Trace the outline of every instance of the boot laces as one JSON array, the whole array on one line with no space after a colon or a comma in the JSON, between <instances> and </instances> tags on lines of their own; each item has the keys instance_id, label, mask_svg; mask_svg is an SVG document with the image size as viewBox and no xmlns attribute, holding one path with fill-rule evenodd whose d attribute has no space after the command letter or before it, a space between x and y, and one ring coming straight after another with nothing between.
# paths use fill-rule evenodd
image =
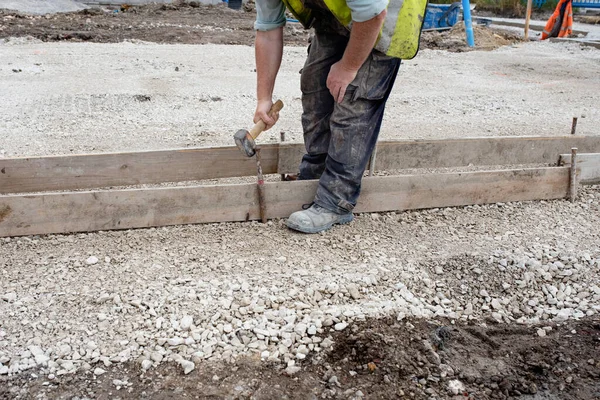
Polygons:
<instances>
[{"instance_id":1,"label":"boot laces","mask_svg":"<svg viewBox=\"0 0 600 400\"><path fill-rule=\"evenodd\" d=\"M320 206L314 202L312 202L308 204L304 204L302 207L303 210L307 210L311 208L316 212L321 212L324 208Z\"/></svg>"},{"instance_id":2,"label":"boot laces","mask_svg":"<svg viewBox=\"0 0 600 400\"><path fill-rule=\"evenodd\" d=\"M305 210L306 210L312 207L315 203L313 202L310 203L302 205L302 209Z\"/></svg>"}]
</instances>

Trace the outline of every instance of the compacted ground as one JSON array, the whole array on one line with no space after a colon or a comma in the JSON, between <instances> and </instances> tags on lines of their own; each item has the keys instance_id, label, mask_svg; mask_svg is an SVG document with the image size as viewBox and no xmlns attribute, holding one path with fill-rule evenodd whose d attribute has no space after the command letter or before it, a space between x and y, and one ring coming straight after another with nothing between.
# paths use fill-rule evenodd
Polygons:
<instances>
[{"instance_id":1,"label":"compacted ground","mask_svg":"<svg viewBox=\"0 0 600 400\"><path fill-rule=\"evenodd\" d=\"M289 231L283 222L216 224L83 234L38 236L0 239L0 398L159 398L354 399L403 398L426 399L466 398L599 399L600 343L600 186L589 186L574 203L561 200L359 215L352 224L310 237ZM255 98L255 71L252 44L253 11L234 12L224 8L189 5L139 7L116 13L97 11L35 17L6 12L0 13L0 110L0 157L230 145L234 131L251 124ZM595 135L600 124L600 51L571 44L509 42L496 50L460 52L424 49L416 59L405 62L389 101L381 137L386 139L516 135L568 135L572 117L579 117L578 134ZM287 45L275 93L286 105L276 128L260 137L263 143L278 140L280 130L292 141L301 141L299 75L309 34L290 24L286 29ZM458 39L453 34L426 38L439 49Z\"/></svg>"}]
</instances>

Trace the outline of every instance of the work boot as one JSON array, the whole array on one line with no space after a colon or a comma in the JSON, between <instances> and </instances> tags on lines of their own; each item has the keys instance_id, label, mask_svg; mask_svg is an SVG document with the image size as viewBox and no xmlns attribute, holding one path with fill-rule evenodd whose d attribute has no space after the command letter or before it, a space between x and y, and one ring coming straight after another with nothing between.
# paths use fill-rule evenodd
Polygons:
<instances>
[{"instance_id":1,"label":"work boot","mask_svg":"<svg viewBox=\"0 0 600 400\"><path fill-rule=\"evenodd\" d=\"M308 209L292 213L287 221L287 226L291 229L305 233L317 233L329 229L336 224L347 224L353 220L353 215L351 212L343 214L338 214L313 203Z\"/></svg>"}]
</instances>

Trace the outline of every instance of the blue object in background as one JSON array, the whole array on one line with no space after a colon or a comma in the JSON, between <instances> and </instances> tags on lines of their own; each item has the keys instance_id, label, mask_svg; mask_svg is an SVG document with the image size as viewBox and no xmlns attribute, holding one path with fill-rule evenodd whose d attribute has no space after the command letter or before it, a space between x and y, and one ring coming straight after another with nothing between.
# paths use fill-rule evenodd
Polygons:
<instances>
[{"instance_id":1,"label":"blue object in background","mask_svg":"<svg viewBox=\"0 0 600 400\"><path fill-rule=\"evenodd\" d=\"M474 38L474 34L472 24L471 12L470 7L470 0L462 0L462 4L464 19L466 34L467 44L470 48L475 46Z\"/></svg>"},{"instance_id":2,"label":"blue object in background","mask_svg":"<svg viewBox=\"0 0 600 400\"><path fill-rule=\"evenodd\" d=\"M583 8L587 8L600 9L600 0L574 0L572 3L572 7Z\"/></svg>"},{"instance_id":3,"label":"blue object in background","mask_svg":"<svg viewBox=\"0 0 600 400\"><path fill-rule=\"evenodd\" d=\"M235 10L240 10L242 7L242 0L228 0L227 3L228 4L228 8Z\"/></svg>"},{"instance_id":4,"label":"blue object in background","mask_svg":"<svg viewBox=\"0 0 600 400\"><path fill-rule=\"evenodd\" d=\"M452 4L428 4L423 24L423 30L444 30L449 29L460 21L461 3L457 2ZM468 47L475 47L470 6L469 0L462 0L462 9L463 13Z\"/></svg>"},{"instance_id":5,"label":"blue object in background","mask_svg":"<svg viewBox=\"0 0 600 400\"><path fill-rule=\"evenodd\" d=\"M427 30L431 29L438 30L445 28L450 28L456 24L460 19L460 11L461 13L460 1L452 4L428 4L423 24L423 29Z\"/></svg>"}]
</instances>

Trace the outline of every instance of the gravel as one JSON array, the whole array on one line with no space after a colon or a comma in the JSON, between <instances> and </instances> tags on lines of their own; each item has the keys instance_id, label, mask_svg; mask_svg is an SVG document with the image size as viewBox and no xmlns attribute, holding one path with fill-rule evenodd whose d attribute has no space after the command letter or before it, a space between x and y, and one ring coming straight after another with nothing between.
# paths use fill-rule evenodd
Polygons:
<instances>
[{"instance_id":1,"label":"gravel","mask_svg":"<svg viewBox=\"0 0 600 400\"><path fill-rule=\"evenodd\" d=\"M202 361L231 362L253 353L265 361L287 364L286 374L292 375L309 355L318 358L333 345L333 332L352 328L353 322L393 314L400 318L447 318L454 321L484 321L487 317L499 322L524 324L562 321L593 316L600 310L600 253L597 226L600 221L599 187L586 188L577 203L562 201L520 203L380 214L376 219L365 213L347 227L334 228L330 233L307 237L288 231L280 220L264 225L256 223L185 226L144 230L4 239L0 242L1 293L0 313L5 316L0 331L1 373L14 374L35 368L58 375L90 370L97 375L115 363L136 361L144 372L164 362L176 362L187 375ZM98 264L85 263L90 253L98 254ZM536 332L543 337L548 331L543 327Z\"/></svg>"},{"instance_id":2,"label":"gravel","mask_svg":"<svg viewBox=\"0 0 600 400\"><path fill-rule=\"evenodd\" d=\"M359 215L352 224L310 237L289 231L282 222L196 225L114 232L0 239L0 375L11 375L34 370L57 376L86 371L99 376L116 363L136 362L143 373L165 362L176 363L186 375L203 362L231 363L249 355L282 365L289 376L297 373L305 360L320 359L334 344L334 332L347 330L369 317L436 318L477 323L488 320L513 324L556 322L596 315L600 309L600 186L584 188L578 202L546 201ZM250 48L137 45L33 44L0 45L0 55L11 67L0 69L0 79L7 95L1 97L4 155L52 154L73 151L127 150L173 146L230 144L230 134L250 120L254 88ZM587 114L579 126L582 133L590 133L600 117L590 104L599 99L597 78L591 67L598 64L600 53L572 46L540 43L483 53L453 54L428 51L406 65L390 101L383 136L389 138L409 132L412 137L463 136L467 133L496 134L566 133L571 115ZM297 74L305 50L286 48L286 61L277 91L288 104L279 127L299 140ZM149 94L153 100L142 103L132 98L136 94ZM536 71L540 55L544 55L544 71ZM128 387L128 381L114 380L114 387ZM447 387L451 393L460 391L460 382ZM22 75L10 72L15 66L24 69ZM120 78L103 79L118 70Z\"/></svg>"}]
</instances>

